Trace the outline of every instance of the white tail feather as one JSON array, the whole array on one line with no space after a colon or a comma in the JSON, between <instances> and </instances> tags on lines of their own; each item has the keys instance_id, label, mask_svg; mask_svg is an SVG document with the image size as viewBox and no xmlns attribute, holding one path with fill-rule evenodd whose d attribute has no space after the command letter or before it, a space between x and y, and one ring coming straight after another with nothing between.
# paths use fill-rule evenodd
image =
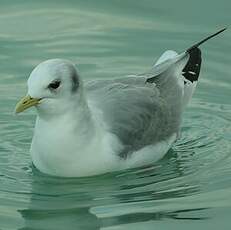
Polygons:
<instances>
[{"instance_id":1,"label":"white tail feather","mask_svg":"<svg viewBox=\"0 0 231 230\"><path fill-rule=\"evenodd\" d=\"M179 86L182 88L183 92L183 107L187 106L191 99L196 88L197 82L197 81L192 82L188 80L182 75L180 76L179 77ZM168 50L163 53L154 65L155 66L156 66L170 59L172 59L178 56L178 53L172 50Z\"/></svg>"},{"instance_id":2,"label":"white tail feather","mask_svg":"<svg viewBox=\"0 0 231 230\"><path fill-rule=\"evenodd\" d=\"M160 64L165 61L169 59L171 59L177 56L178 55L175 51L171 50L168 50L164 52L157 61L154 65L155 66Z\"/></svg>"}]
</instances>

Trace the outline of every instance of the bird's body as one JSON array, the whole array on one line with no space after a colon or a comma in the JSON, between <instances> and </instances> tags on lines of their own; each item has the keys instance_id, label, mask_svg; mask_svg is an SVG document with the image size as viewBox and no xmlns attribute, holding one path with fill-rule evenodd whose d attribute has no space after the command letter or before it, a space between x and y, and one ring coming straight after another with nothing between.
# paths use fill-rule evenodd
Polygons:
<instances>
[{"instance_id":1,"label":"bird's body","mask_svg":"<svg viewBox=\"0 0 231 230\"><path fill-rule=\"evenodd\" d=\"M49 60L38 65L30 76L28 83L30 101L40 98L32 105L36 105L38 116L36 122L34 135L31 147L32 162L41 171L48 174L68 177L93 175L147 164L162 157L176 140L179 135L182 112L192 96L199 75L201 62L200 50L195 46L179 55L173 51L166 51L151 70L144 74L105 80L96 80L85 82L81 80L74 66L71 62L59 59ZM30 106L29 102L24 100L21 104L26 108ZM47 75L41 79L40 75Z\"/></svg>"},{"instance_id":2,"label":"bird's body","mask_svg":"<svg viewBox=\"0 0 231 230\"><path fill-rule=\"evenodd\" d=\"M73 97L72 104L68 106L66 112L60 115L51 116L41 115L37 117L34 136L31 148L32 160L37 168L46 173L54 175L67 176L81 176L97 174L115 170L147 164L154 160L161 158L167 151L176 139L179 131L183 106L184 94L184 79L181 73L188 59L188 54L184 54L180 56L175 53L175 56L163 61L162 67L161 63L146 74L103 80L95 80L81 83L81 100L78 100ZM56 60L48 61L46 65L58 65L64 61L57 59ZM159 72L163 73L163 68L167 68L171 74L166 74L161 77ZM152 77L155 79L151 84L146 80ZM175 74L171 69L172 64L175 71Z\"/></svg>"}]
</instances>

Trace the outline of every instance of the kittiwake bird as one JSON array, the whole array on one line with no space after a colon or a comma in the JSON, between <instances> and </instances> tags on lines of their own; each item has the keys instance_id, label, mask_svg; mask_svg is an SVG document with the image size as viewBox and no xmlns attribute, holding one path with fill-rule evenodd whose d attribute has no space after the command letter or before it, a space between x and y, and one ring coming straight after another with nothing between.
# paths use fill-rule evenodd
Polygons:
<instances>
[{"instance_id":1,"label":"kittiwake bird","mask_svg":"<svg viewBox=\"0 0 231 230\"><path fill-rule=\"evenodd\" d=\"M111 79L101 79L84 82L75 66L71 61L60 59L53 59L42 62L31 72L28 81L28 94L19 101L14 112L19 113L30 107L35 106L37 113L37 117L30 151L33 163L37 169L46 174L64 177L74 177L89 176L119 170L146 165L158 160L164 156L179 136L182 113L191 98L197 84L201 66L201 52L198 47L206 41L224 31L225 28L195 44L180 54L170 50L163 53L154 66L146 73Z\"/></svg>"}]
</instances>

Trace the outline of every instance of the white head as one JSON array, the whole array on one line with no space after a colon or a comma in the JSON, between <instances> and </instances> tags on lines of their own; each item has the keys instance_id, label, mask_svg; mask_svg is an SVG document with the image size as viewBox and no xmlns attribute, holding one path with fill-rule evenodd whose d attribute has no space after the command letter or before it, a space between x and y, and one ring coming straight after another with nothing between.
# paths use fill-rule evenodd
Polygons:
<instances>
[{"instance_id":1,"label":"white head","mask_svg":"<svg viewBox=\"0 0 231 230\"><path fill-rule=\"evenodd\" d=\"M48 114L53 114L57 115L64 112L68 109L74 108L72 107L78 104L78 99L81 100L82 96L82 84L77 71L73 63L67 60L57 59L52 59L41 63L33 70L29 77L28 82L28 95L19 102L16 106L16 113L22 112L24 110L32 106L36 106L39 115ZM72 98L75 97L75 100ZM73 101L75 102L73 105Z\"/></svg>"}]
</instances>

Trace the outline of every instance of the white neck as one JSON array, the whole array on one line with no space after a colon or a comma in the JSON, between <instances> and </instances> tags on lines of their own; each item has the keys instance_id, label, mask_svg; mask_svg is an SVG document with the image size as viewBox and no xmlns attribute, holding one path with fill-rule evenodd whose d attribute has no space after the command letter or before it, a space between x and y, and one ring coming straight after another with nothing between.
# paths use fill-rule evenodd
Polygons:
<instances>
[{"instance_id":1,"label":"white neck","mask_svg":"<svg viewBox=\"0 0 231 230\"><path fill-rule=\"evenodd\" d=\"M110 147L107 146L114 142L114 137L111 137L104 129L103 124L99 124L96 117L92 112L85 100L73 107L66 113L49 118L42 113L38 113L34 135L31 147L32 160L36 167L45 173L62 176L91 175L95 173L95 168L104 172L108 167L112 167L110 162L115 162L114 155L109 152ZM104 166L100 169L99 165L103 165Z\"/></svg>"}]
</instances>

